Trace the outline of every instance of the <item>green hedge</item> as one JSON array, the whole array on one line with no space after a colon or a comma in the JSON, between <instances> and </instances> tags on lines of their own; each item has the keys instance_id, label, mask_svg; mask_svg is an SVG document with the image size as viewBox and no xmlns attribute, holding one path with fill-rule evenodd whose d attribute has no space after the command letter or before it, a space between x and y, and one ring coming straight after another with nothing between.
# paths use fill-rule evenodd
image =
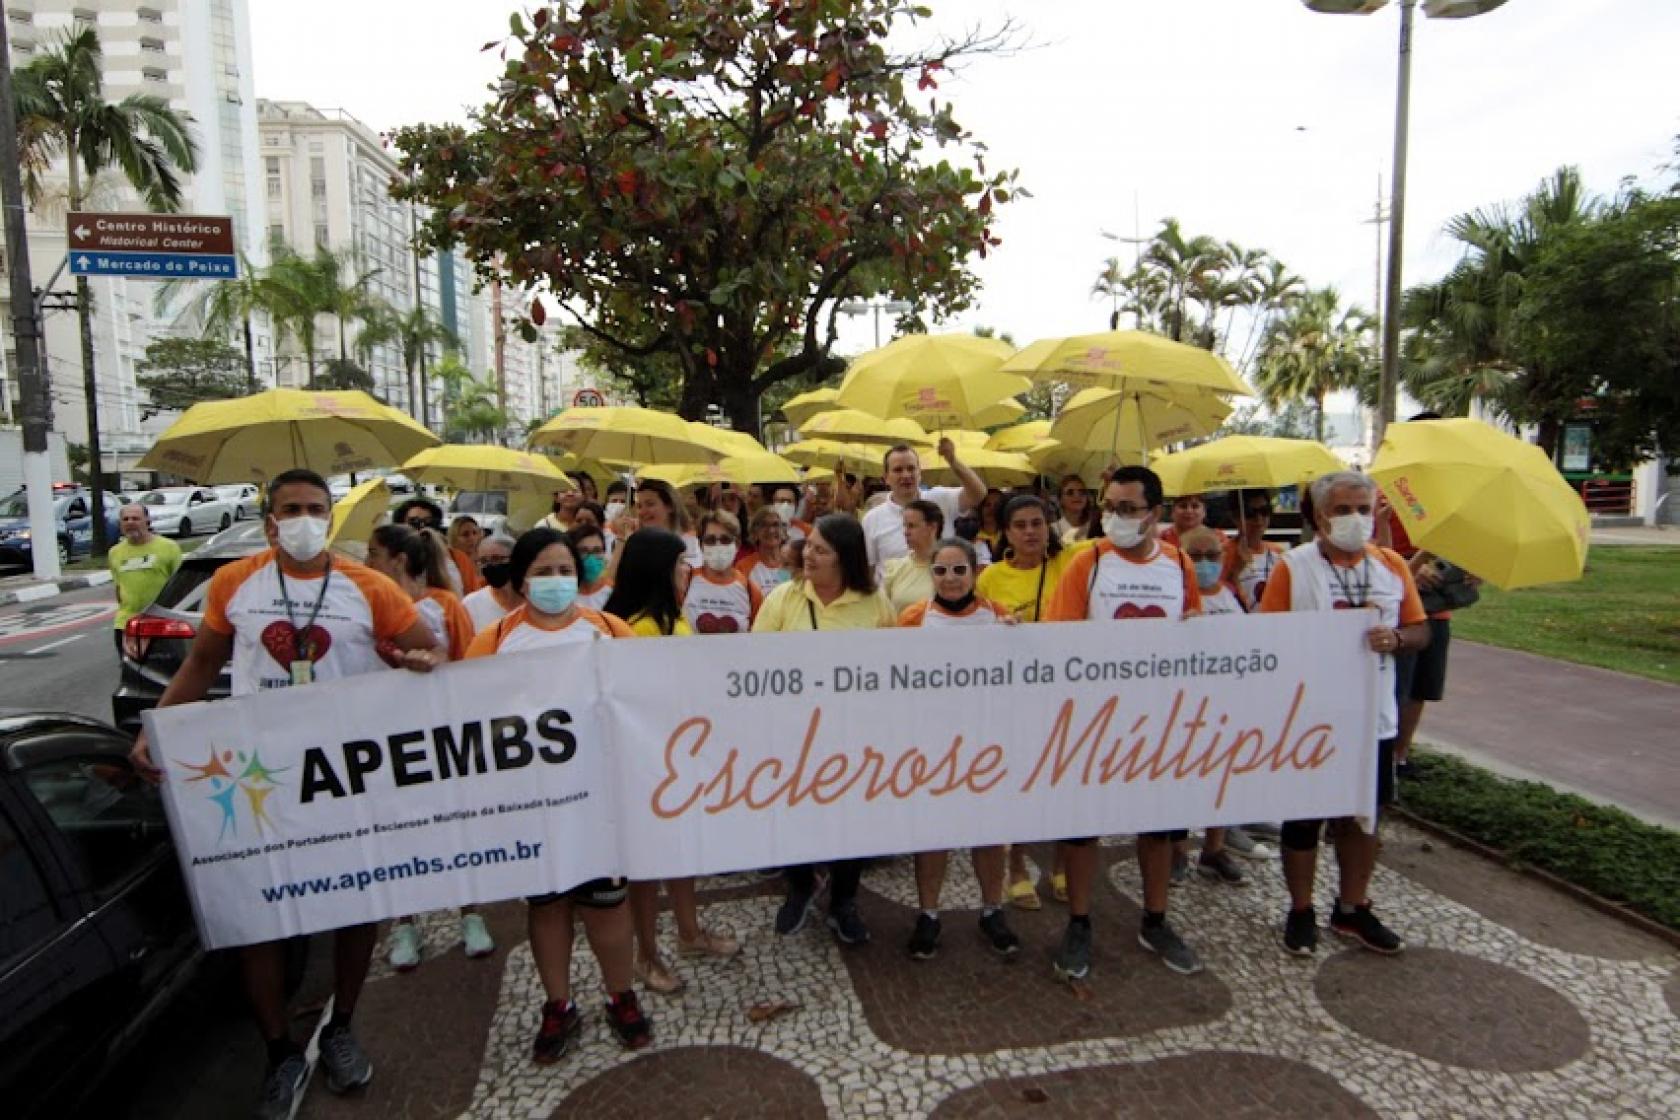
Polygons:
<instances>
[{"instance_id":1,"label":"green hedge","mask_svg":"<svg viewBox=\"0 0 1680 1120\"><path fill-rule=\"evenodd\" d=\"M1536 782L1505 779L1455 758L1432 752L1413 751L1413 774L1399 785L1399 803L1413 813L1504 853L1517 863L1539 868L1674 929L1680 929L1680 832L1648 824L1619 809L1603 806Z\"/></svg>"}]
</instances>

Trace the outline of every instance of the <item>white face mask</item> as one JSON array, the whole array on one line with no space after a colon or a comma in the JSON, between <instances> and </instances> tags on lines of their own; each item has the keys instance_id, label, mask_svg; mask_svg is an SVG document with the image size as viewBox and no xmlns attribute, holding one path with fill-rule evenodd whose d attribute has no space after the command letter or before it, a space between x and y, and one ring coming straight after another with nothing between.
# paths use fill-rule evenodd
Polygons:
<instances>
[{"instance_id":1,"label":"white face mask","mask_svg":"<svg viewBox=\"0 0 1680 1120\"><path fill-rule=\"evenodd\" d=\"M296 562L307 563L315 559L325 550L330 529L330 520L306 516L299 516L277 521L277 534L280 548Z\"/></svg>"},{"instance_id":2,"label":"white face mask","mask_svg":"<svg viewBox=\"0 0 1680 1120\"><path fill-rule=\"evenodd\" d=\"M1352 513L1329 518L1329 526L1328 539L1333 546L1345 552L1361 551L1370 539L1374 529L1374 517L1366 514Z\"/></svg>"},{"instance_id":3,"label":"white face mask","mask_svg":"<svg viewBox=\"0 0 1680 1120\"><path fill-rule=\"evenodd\" d=\"M786 502L778 502L773 505L773 509L784 523L791 523L795 515L795 507L794 503Z\"/></svg>"},{"instance_id":4,"label":"white face mask","mask_svg":"<svg viewBox=\"0 0 1680 1120\"><path fill-rule=\"evenodd\" d=\"M623 513L625 509L625 503L621 501L611 501L606 504L604 508L605 515L609 524L617 520Z\"/></svg>"},{"instance_id":5,"label":"white face mask","mask_svg":"<svg viewBox=\"0 0 1680 1120\"><path fill-rule=\"evenodd\" d=\"M722 573L729 570L733 563L737 551L734 545L713 545L702 547L701 552L704 565L708 570L718 573Z\"/></svg>"},{"instance_id":6,"label":"white face mask","mask_svg":"<svg viewBox=\"0 0 1680 1120\"><path fill-rule=\"evenodd\" d=\"M1113 513L1105 513L1102 518L1102 528L1107 539L1118 548L1127 549L1135 547L1143 541L1145 533L1146 518L1125 518Z\"/></svg>"}]
</instances>

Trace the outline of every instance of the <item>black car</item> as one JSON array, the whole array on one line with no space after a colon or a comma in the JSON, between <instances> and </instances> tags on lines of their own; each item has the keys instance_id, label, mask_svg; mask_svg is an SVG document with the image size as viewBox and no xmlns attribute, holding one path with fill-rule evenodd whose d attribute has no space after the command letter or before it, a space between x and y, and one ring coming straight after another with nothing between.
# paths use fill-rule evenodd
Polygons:
<instances>
[{"instance_id":1,"label":"black car","mask_svg":"<svg viewBox=\"0 0 1680 1120\"><path fill-rule=\"evenodd\" d=\"M67 1115L192 977L202 956L159 791L139 778L127 757L132 739L105 724L78 715L0 711L0 1101L7 1116Z\"/></svg>"},{"instance_id":2,"label":"black car","mask_svg":"<svg viewBox=\"0 0 1680 1120\"><path fill-rule=\"evenodd\" d=\"M152 605L128 621L125 628L119 685L112 698L113 716L117 726L131 735L139 732L142 713L154 706L183 662L202 619L205 598L212 575L223 565L256 554L268 547L261 520L240 523L220 533L183 558L181 566L167 582ZM205 698L218 699L228 695L230 683L225 669Z\"/></svg>"}]
</instances>

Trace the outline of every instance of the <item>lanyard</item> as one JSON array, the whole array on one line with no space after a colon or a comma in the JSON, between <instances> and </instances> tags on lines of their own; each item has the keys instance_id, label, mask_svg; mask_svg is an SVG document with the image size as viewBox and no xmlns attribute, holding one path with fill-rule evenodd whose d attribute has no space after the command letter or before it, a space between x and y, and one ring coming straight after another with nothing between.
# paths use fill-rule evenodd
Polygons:
<instances>
[{"instance_id":1,"label":"lanyard","mask_svg":"<svg viewBox=\"0 0 1680 1120\"><path fill-rule=\"evenodd\" d=\"M808 597L805 601L807 606L812 630L815 631L820 629L814 605Z\"/></svg>"},{"instance_id":2,"label":"lanyard","mask_svg":"<svg viewBox=\"0 0 1680 1120\"><path fill-rule=\"evenodd\" d=\"M313 660L313 647L308 645L307 632L313 628L323 603L332 570L330 556L323 576L319 592L303 627L299 628L293 609L293 604L286 587L284 572L280 562L276 560L276 566L283 602L289 623L292 627L298 643L298 654L305 660Z\"/></svg>"},{"instance_id":3,"label":"lanyard","mask_svg":"<svg viewBox=\"0 0 1680 1120\"><path fill-rule=\"evenodd\" d=\"M1367 604L1371 585L1369 565L1369 553L1363 556L1359 571L1359 576L1351 580L1344 576L1341 566L1326 558L1328 564L1345 601L1355 608L1364 608Z\"/></svg>"},{"instance_id":4,"label":"lanyard","mask_svg":"<svg viewBox=\"0 0 1680 1120\"><path fill-rule=\"evenodd\" d=\"M1035 595L1035 608L1032 622L1041 621L1042 613L1042 596L1048 568L1049 560L1048 554L1040 566L1038 583Z\"/></svg>"}]
</instances>

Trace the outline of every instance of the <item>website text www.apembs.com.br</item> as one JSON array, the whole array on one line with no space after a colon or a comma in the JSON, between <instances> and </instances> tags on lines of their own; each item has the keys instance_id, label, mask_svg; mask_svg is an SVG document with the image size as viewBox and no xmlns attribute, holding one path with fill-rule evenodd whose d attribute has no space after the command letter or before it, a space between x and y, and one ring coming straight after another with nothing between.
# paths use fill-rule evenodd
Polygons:
<instances>
[{"instance_id":1,"label":"website text www.apembs.com.br","mask_svg":"<svg viewBox=\"0 0 1680 1120\"><path fill-rule=\"evenodd\" d=\"M500 846L461 852L451 857L432 857L416 856L406 861L332 875L305 878L258 888L267 903L344 891L363 891L374 885L448 872L537 859L545 843L516 841L512 847Z\"/></svg>"}]
</instances>

